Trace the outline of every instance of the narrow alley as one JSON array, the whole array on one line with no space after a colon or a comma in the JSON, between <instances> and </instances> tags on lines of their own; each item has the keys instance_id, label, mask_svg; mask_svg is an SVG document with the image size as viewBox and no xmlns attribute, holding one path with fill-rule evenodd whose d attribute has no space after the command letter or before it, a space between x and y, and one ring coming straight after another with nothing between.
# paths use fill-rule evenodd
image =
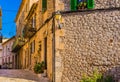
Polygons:
<instances>
[{"instance_id":1,"label":"narrow alley","mask_svg":"<svg viewBox=\"0 0 120 82\"><path fill-rule=\"evenodd\" d=\"M0 82L48 82L48 79L44 77L45 78L41 77L41 78L37 76L38 75L32 72L33 71L23 70L16 70L10 69L12 70L7 69L4 69L0 70Z\"/></svg>"}]
</instances>

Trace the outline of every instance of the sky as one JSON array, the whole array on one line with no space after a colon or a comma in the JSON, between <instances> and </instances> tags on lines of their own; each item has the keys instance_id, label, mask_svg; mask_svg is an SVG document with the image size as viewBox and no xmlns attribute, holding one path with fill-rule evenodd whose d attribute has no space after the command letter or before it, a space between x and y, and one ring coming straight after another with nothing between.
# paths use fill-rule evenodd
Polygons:
<instances>
[{"instance_id":1,"label":"sky","mask_svg":"<svg viewBox=\"0 0 120 82\"><path fill-rule=\"evenodd\" d=\"M11 38L11 37L16 35L16 25L14 21L18 10L21 2L23 0L0 0L0 4L2 11L2 30L0 30L1 34L2 32L3 37L7 38Z\"/></svg>"}]
</instances>

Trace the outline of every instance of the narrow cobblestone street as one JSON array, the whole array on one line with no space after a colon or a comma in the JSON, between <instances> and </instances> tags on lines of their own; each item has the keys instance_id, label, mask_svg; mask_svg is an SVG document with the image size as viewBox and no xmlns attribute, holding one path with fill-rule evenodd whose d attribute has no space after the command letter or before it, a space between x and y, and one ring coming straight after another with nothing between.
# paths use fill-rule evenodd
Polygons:
<instances>
[{"instance_id":1,"label":"narrow cobblestone street","mask_svg":"<svg viewBox=\"0 0 120 82\"><path fill-rule=\"evenodd\" d=\"M0 82L48 82L48 79L46 78L42 78L44 77L38 78L38 76L36 74L31 71L25 70L13 70L5 69L1 69L0 72Z\"/></svg>"}]
</instances>

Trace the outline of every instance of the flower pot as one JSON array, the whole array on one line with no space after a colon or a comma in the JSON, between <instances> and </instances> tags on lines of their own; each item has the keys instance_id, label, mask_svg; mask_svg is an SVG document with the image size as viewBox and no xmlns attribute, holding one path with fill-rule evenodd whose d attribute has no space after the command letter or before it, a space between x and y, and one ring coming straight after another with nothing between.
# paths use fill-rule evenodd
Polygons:
<instances>
[{"instance_id":1,"label":"flower pot","mask_svg":"<svg viewBox=\"0 0 120 82\"><path fill-rule=\"evenodd\" d=\"M45 68L43 75L43 77L47 77L47 70Z\"/></svg>"},{"instance_id":2,"label":"flower pot","mask_svg":"<svg viewBox=\"0 0 120 82\"><path fill-rule=\"evenodd\" d=\"M42 77L42 74L37 74L37 75L39 78Z\"/></svg>"}]
</instances>

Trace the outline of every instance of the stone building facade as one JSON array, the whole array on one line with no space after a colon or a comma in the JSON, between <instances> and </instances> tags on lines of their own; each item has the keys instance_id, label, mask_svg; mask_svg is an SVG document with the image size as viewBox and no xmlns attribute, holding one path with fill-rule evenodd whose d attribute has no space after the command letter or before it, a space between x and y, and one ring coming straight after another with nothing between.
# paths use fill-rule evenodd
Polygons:
<instances>
[{"instance_id":1,"label":"stone building facade","mask_svg":"<svg viewBox=\"0 0 120 82\"><path fill-rule=\"evenodd\" d=\"M0 69L2 66L2 62L3 64L2 59L2 53L3 49L1 44L8 40L8 39L3 38L1 43L0 44Z\"/></svg>"},{"instance_id":2,"label":"stone building facade","mask_svg":"<svg viewBox=\"0 0 120 82\"><path fill-rule=\"evenodd\" d=\"M120 49L120 37L119 39L120 34L119 29L120 31L120 1L118 0L111 0L113 1L106 0L100 1L102 0L95 0L95 10L89 11L90 10L85 10L78 12L70 12L70 11L62 13L62 17L64 20L63 27L62 27L64 30L64 36L59 38L62 44L63 42L64 46L64 49L62 50L57 50L56 53L56 81L59 82L79 82L83 75L84 74L89 75L93 74L93 72L96 68L97 70L104 74L109 74L114 76L116 81L120 78L119 73L120 75L120 55L119 57L120 52L119 47ZM66 11L71 9L70 8L69 4L71 2L68 0L66 1L62 1L66 4L65 9ZM116 9L111 9L114 8ZM58 52L58 56L57 54Z\"/></svg>"},{"instance_id":3,"label":"stone building facade","mask_svg":"<svg viewBox=\"0 0 120 82\"><path fill-rule=\"evenodd\" d=\"M17 67L15 68L19 68L33 70L34 66L37 62L42 62L43 60L46 64L47 69L47 75L52 81L52 20L46 23L46 20L50 17L52 16L52 12L54 11L53 6L53 1L51 0L47 1L47 7L45 11L43 11L42 5L42 1L44 0L37 0L33 2L31 1L33 0L23 0L20 7L17 15L15 21L16 21L17 29L17 33L16 38L15 45L13 45L13 49L12 51L16 53L17 57ZM27 12L26 13L26 8L28 8L27 10ZM22 43L22 44L19 43L23 42ZM31 7L30 5L31 3ZM28 7L26 6L28 5ZM17 41L18 40L20 41Z\"/></svg>"},{"instance_id":4,"label":"stone building facade","mask_svg":"<svg viewBox=\"0 0 120 82\"><path fill-rule=\"evenodd\" d=\"M28 45L29 43L29 38L25 38L22 36L24 36L23 32L25 27L26 27L27 22L26 19L33 4L37 2L39 0L22 0L21 4L15 19L16 25L17 28L15 29L17 29L15 41L12 48L12 53L13 51L16 55L16 68L20 69L21 68L25 68L23 69L28 68L32 67L31 66L31 55L29 54L30 52ZM22 46L23 48L21 48ZM24 47L23 46L24 44Z\"/></svg>"},{"instance_id":5,"label":"stone building facade","mask_svg":"<svg viewBox=\"0 0 120 82\"><path fill-rule=\"evenodd\" d=\"M119 57L120 51L119 52L120 46L120 37L119 39L120 34L119 29L120 31L120 18L119 20L120 15L120 11L118 10L107 10L98 11L100 10L96 11L86 12L81 12L65 14L63 15L65 23L64 21L64 23L65 35L62 39L63 44L64 42L65 48L64 46L64 51L59 51L61 56L63 68L62 77L62 82L78 82L84 74L88 74L88 75L92 74L95 69L97 69L101 72L108 72L112 74L117 78L120 78L119 74L120 72L120 55Z\"/></svg>"},{"instance_id":6,"label":"stone building facade","mask_svg":"<svg viewBox=\"0 0 120 82\"><path fill-rule=\"evenodd\" d=\"M79 82L82 77L82 74L85 73L89 75L92 74L93 70L96 68L103 73L107 73L109 69L112 75L113 73L111 72L118 72L119 64L120 64L119 57L119 52L120 54L119 47L120 47L119 42L119 37L120 15L119 17L120 11L120 5L120 1L118 0L95 0L95 8L91 10L73 11L71 11L70 6L70 0L45 0L47 1L46 5L48 6L43 6L42 1L44 0L37 0L39 1L33 3L29 8L27 13L23 18L22 15L22 10L26 9L25 8L25 4L29 3L29 0L23 0L16 18L17 30L17 37L22 36L21 41L22 39L25 43L19 48L20 47L16 47L20 50L18 51L15 50L18 55L18 59L22 61L18 62L18 67L20 67L24 69L29 69L33 70L35 63L38 62L44 61L46 63L47 71L47 75L51 81L56 82ZM22 19L22 26L21 23L19 27L19 20ZM57 20L57 14L61 15ZM32 27L32 31L31 33L29 28ZM116 69L110 70L111 68L118 68ZM118 76L117 73L113 76ZM46 7L44 11L43 7ZM34 24L36 28L33 28ZM62 12L58 12L58 11L58 10ZM35 19L34 21L33 23L33 19ZM115 77L118 78L120 77Z\"/></svg>"}]
</instances>

